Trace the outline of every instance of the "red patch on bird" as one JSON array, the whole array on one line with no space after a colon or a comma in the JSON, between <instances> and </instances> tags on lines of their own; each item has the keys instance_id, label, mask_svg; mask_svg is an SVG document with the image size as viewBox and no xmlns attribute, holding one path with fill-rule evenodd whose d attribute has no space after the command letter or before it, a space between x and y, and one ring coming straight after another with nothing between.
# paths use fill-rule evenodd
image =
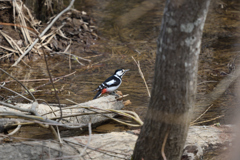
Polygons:
<instances>
[{"instance_id":1,"label":"red patch on bird","mask_svg":"<svg viewBox=\"0 0 240 160\"><path fill-rule=\"evenodd\" d=\"M107 89L105 87L104 90L103 88L101 93L103 94L107 92Z\"/></svg>"}]
</instances>

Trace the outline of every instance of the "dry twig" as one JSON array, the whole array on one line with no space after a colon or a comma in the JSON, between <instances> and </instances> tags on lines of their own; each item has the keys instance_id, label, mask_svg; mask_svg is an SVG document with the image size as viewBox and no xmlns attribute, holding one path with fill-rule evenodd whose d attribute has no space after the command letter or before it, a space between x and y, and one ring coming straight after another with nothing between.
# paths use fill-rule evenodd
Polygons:
<instances>
[{"instance_id":1,"label":"dry twig","mask_svg":"<svg viewBox=\"0 0 240 160\"><path fill-rule=\"evenodd\" d=\"M1 68L0 69L0 70L15 80L29 93L30 96L31 94L31 98L32 97L35 102L36 100L32 93L19 81L14 77L12 76L7 72Z\"/></svg>"},{"instance_id":2,"label":"dry twig","mask_svg":"<svg viewBox=\"0 0 240 160\"><path fill-rule=\"evenodd\" d=\"M168 136L169 132L169 129L168 129L166 134L165 135L164 139L161 150L161 153L164 160L167 160L167 158L166 158L164 150Z\"/></svg>"},{"instance_id":3,"label":"dry twig","mask_svg":"<svg viewBox=\"0 0 240 160\"><path fill-rule=\"evenodd\" d=\"M18 132L20 130L21 126L20 122L18 120L14 120L17 122L17 126L12 132L7 135L10 136L11 136Z\"/></svg>"},{"instance_id":4,"label":"dry twig","mask_svg":"<svg viewBox=\"0 0 240 160\"><path fill-rule=\"evenodd\" d=\"M92 134L91 121L91 119L88 125L89 135L88 141L81 153L80 156L80 157L83 156L83 155L85 152L90 143Z\"/></svg>"},{"instance_id":5,"label":"dry twig","mask_svg":"<svg viewBox=\"0 0 240 160\"><path fill-rule=\"evenodd\" d=\"M140 62L138 60L138 62L134 59L133 55L132 58L136 64L138 68L140 75L144 82L149 96L150 98L151 96L148 86L146 82L142 71L140 66Z\"/></svg>"},{"instance_id":6,"label":"dry twig","mask_svg":"<svg viewBox=\"0 0 240 160\"><path fill-rule=\"evenodd\" d=\"M33 102L33 101L22 95L8 88L3 86L4 85L0 85L0 88L3 88L11 92L16 94L21 97L29 101L29 102Z\"/></svg>"},{"instance_id":7,"label":"dry twig","mask_svg":"<svg viewBox=\"0 0 240 160\"><path fill-rule=\"evenodd\" d=\"M39 36L41 38L44 34L45 36L45 34L52 26L55 22L61 15L69 10L73 4L75 0L72 0L68 7L58 14L53 20L45 29ZM21 55L18 59L12 66L16 66L25 55L30 51L39 40L39 38L37 38L31 45L24 53L24 54Z\"/></svg>"},{"instance_id":8,"label":"dry twig","mask_svg":"<svg viewBox=\"0 0 240 160\"><path fill-rule=\"evenodd\" d=\"M208 120L198 122L194 123L190 124L192 125L195 125L204 123L213 121L220 118L224 117L224 115L219 115L221 116L218 116L214 118L212 118Z\"/></svg>"},{"instance_id":9,"label":"dry twig","mask_svg":"<svg viewBox=\"0 0 240 160\"><path fill-rule=\"evenodd\" d=\"M213 105L214 104L211 105L198 117L193 121L189 124L191 125L195 124L195 122L201 118Z\"/></svg>"}]
</instances>

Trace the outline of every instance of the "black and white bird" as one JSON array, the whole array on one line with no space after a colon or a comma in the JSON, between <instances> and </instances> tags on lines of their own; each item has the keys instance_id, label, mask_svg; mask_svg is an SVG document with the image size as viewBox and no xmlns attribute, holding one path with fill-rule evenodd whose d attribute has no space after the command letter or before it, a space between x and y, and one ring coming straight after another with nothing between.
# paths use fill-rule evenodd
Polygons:
<instances>
[{"instance_id":1,"label":"black and white bird","mask_svg":"<svg viewBox=\"0 0 240 160\"><path fill-rule=\"evenodd\" d=\"M94 98L92 99L95 99L102 95L102 94L107 93L111 93L115 91L117 89L118 89L122 82L122 78L124 74L128 71L130 70L128 69L120 69L116 70L114 74L110 77L105 80L102 84L98 86L98 88L93 91L98 91Z\"/></svg>"}]
</instances>

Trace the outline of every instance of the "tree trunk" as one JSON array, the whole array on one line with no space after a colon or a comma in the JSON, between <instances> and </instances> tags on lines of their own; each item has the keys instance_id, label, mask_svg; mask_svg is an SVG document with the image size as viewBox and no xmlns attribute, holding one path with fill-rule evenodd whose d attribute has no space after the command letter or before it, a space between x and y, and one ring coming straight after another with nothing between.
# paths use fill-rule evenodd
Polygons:
<instances>
[{"instance_id":1,"label":"tree trunk","mask_svg":"<svg viewBox=\"0 0 240 160\"><path fill-rule=\"evenodd\" d=\"M133 160L156 160L163 159L161 152L162 148L168 160L179 160L181 156L183 148L185 142L193 108L195 99L198 64L198 59L200 51L201 40L204 24L206 17L210 0L167 0L165 8L162 22L160 35L158 39L158 46L155 67L155 75L152 92L152 96L150 102L144 125L142 129L136 144L133 156Z\"/></svg>"}]
</instances>

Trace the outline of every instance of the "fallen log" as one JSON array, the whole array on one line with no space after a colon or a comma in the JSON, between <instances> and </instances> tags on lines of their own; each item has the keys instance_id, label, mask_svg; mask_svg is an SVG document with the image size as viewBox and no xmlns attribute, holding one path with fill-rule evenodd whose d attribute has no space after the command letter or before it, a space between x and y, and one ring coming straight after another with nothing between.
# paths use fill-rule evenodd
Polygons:
<instances>
[{"instance_id":1,"label":"fallen log","mask_svg":"<svg viewBox=\"0 0 240 160\"><path fill-rule=\"evenodd\" d=\"M64 123L86 127L90 121L92 125L96 125L101 123L117 115L113 113L108 111L110 109L115 110L119 110L123 108L124 106L122 100L117 100L116 101L115 96L110 95L103 97L83 103L78 104L70 107L62 107L62 117L63 117L61 122ZM59 119L60 115L60 111L58 107L50 106L43 104L39 104L36 109L37 113L42 117L53 120ZM21 113L19 110L14 109L1 105L0 106L0 114L1 122L2 126L9 126L8 122L11 121L12 124L12 121L8 118L3 118L6 117L6 112ZM15 106L26 110L30 110L32 106L32 104L18 104ZM21 123L26 122L30 122L32 121L26 120L19 120ZM1 114L4 114L4 116L2 115Z\"/></svg>"},{"instance_id":2,"label":"fallen log","mask_svg":"<svg viewBox=\"0 0 240 160\"><path fill-rule=\"evenodd\" d=\"M182 160L191 160L206 159L208 153L209 153L208 157L216 156L218 156L212 159L224 160L229 159L230 155L228 148L234 147L233 144L234 138L236 135L234 131L235 126L233 125L223 125L221 126L191 126L189 129L188 134L183 153Z\"/></svg>"},{"instance_id":3,"label":"fallen log","mask_svg":"<svg viewBox=\"0 0 240 160\"><path fill-rule=\"evenodd\" d=\"M104 134L99 134L91 135L91 140L84 153L83 152L85 145L89 141L89 136L80 136L68 138L63 138L63 144L61 145L56 141L52 140L34 141L20 142L22 143L4 144L0 145L0 156L2 160L9 159L75 159L73 160L86 159L102 160L107 159L115 160L126 159L130 159L137 139L137 136L135 131L128 131L126 132L115 132ZM184 151L183 160L195 160L201 157L203 153L210 149L214 146L215 148L220 147L228 147L232 143L234 134L228 131L233 130L234 126L228 125L224 126L217 127L213 126L192 126L190 127ZM196 146L196 148L191 154L185 150L191 146Z\"/></svg>"}]
</instances>

